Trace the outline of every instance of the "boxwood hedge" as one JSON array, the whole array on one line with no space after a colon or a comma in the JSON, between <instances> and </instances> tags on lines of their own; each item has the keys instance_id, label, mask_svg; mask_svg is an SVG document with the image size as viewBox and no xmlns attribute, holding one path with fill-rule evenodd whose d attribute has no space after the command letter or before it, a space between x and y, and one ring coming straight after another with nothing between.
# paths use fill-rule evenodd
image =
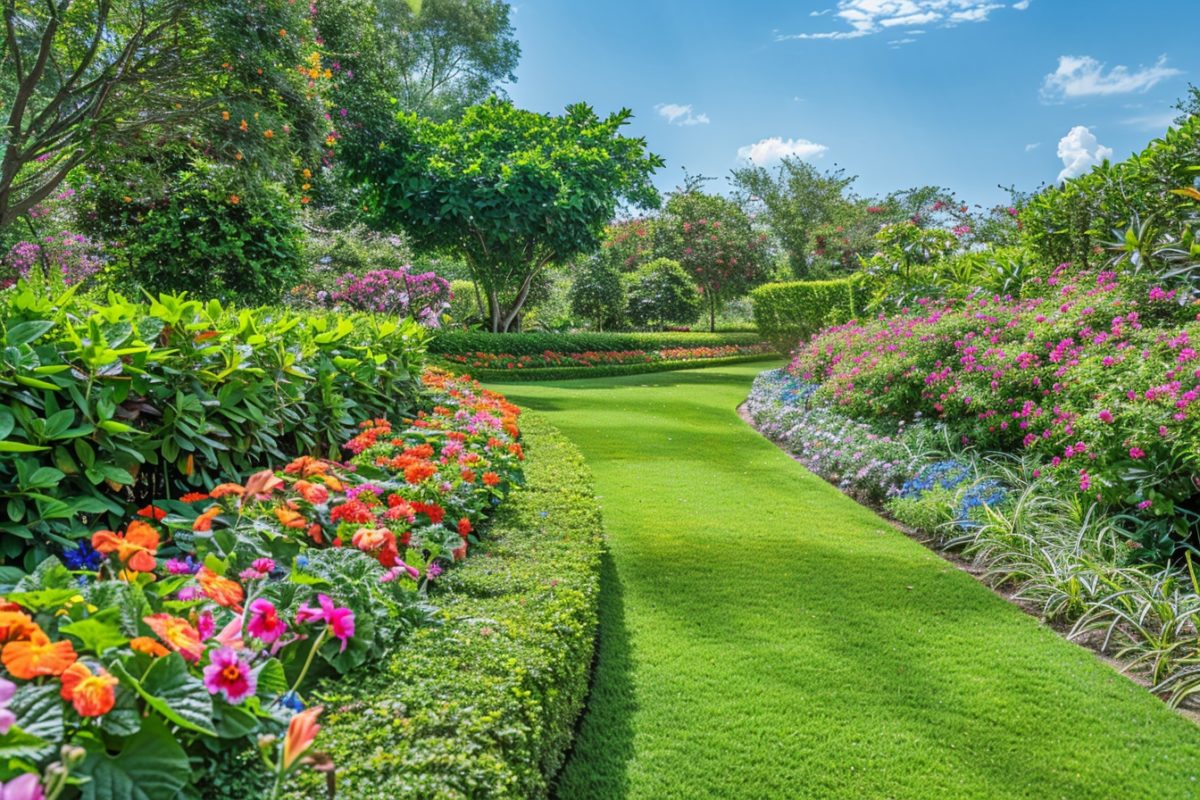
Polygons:
<instances>
[{"instance_id":1,"label":"boxwood hedge","mask_svg":"<svg viewBox=\"0 0 1200 800\"><path fill-rule=\"evenodd\" d=\"M645 362L625 364L607 364L590 367L558 367L515 369L479 369L456 366L455 369L468 372L474 379L486 382L506 382L547 381L597 378L652 373L668 371L705 368L747 362L779 359L778 354L771 353L693 360Z\"/></svg>"},{"instance_id":2,"label":"boxwood hedge","mask_svg":"<svg viewBox=\"0 0 1200 800\"><path fill-rule=\"evenodd\" d=\"M469 331L445 331L436 335L428 345L430 355L466 355L478 352L511 354L516 356L541 354L547 351L562 353L579 353L593 351L619 351L754 344L762 341L764 337L752 332L708 333L582 333L560 334L543 333L497 334Z\"/></svg>"},{"instance_id":3,"label":"boxwood hedge","mask_svg":"<svg viewBox=\"0 0 1200 800\"><path fill-rule=\"evenodd\" d=\"M595 643L602 527L589 473L578 451L538 415L527 412L520 418L527 459L525 488L513 494L499 510L487 534L488 550L449 571L438 588L441 626L417 630L382 662L321 686L311 699L326 706L318 748L334 758L338 796L358 798L544 798L572 739L575 722L585 699ZM292 800L324 796L325 776L309 771L298 776L288 795Z\"/></svg>"},{"instance_id":4,"label":"boxwood hedge","mask_svg":"<svg viewBox=\"0 0 1200 800\"><path fill-rule=\"evenodd\" d=\"M785 353L794 349L799 342L828 325L848 321L858 312L862 301L859 278L848 278L828 281L802 281L766 284L750 292L754 318L761 336Z\"/></svg>"}]
</instances>

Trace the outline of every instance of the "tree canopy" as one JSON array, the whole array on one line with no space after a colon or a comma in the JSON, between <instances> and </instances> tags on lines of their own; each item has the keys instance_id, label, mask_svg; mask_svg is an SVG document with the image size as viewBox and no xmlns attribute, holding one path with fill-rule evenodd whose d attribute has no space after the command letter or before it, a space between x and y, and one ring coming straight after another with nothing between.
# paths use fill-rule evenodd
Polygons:
<instances>
[{"instance_id":1,"label":"tree canopy","mask_svg":"<svg viewBox=\"0 0 1200 800\"><path fill-rule=\"evenodd\" d=\"M632 114L626 109L601 119L587 104L570 105L561 117L516 109L510 102L493 99L467 110L461 119L438 123L410 113L399 113L393 135L369 162L354 165L352 176L363 183L367 206L378 220L387 225L404 227L419 248L450 251L463 258L486 296L492 331L507 332L519 315L536 277L550 265L568 263L573 257L596 248L621 202L656 207L660 199L649 178L663 160L647 151L645 140L620 135Z\"/></svg>"}]
</instances>

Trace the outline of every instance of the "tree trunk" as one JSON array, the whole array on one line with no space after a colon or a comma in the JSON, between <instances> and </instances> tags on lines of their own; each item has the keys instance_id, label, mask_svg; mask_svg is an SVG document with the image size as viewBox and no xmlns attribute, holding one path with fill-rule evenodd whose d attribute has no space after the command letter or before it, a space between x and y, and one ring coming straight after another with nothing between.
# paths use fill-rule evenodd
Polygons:
<instances>
[{"instance_id":1,"label":"tree trunk","mask_svg":"<svg viewBox=\"0 0 1200 800\"><path fill-rule=\"evenodd\" d=\"M710 332L715 332L716 294L710 294L709 301Z\"/></svg>"},{"instance_id":2,"label":"tree trunk","mask_svg":"<svg viewBox=\"0 0 1200 800\"><path fill-rule=\"evenodd\" d=\"M491 329L492 333L501 333L501 313L498 298L498 293L493 289L488 291L489 309L489 314L491 322Z\"/></svg>"}]
</instances>

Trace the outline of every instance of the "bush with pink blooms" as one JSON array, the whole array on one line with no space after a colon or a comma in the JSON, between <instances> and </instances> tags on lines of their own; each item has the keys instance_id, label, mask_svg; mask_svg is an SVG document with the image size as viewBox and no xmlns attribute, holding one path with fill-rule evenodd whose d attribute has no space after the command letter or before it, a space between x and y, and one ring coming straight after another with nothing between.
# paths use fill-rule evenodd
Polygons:
<instances>
[{"instance_id":1,"label":"bush with pink blooms","mask_svg":"<svg viewBox=\"0 0 1200 800\"><path fill-rule=\"evenodd\" d=\"M1193 523L1200 508L1200 490L1193 481L1200 428L1200 327L1195 310L1178 305L1174 292L1111 272L1077 272L1062 264L1043 284L1044 296L1018 299L1009 296L977 295L961 300L921 300L903 313L829 328L800 348L788 370L796 377L821 384L817 394L843 413L859 419L910 420L917 416L942 422L964 446L1037 456L1061 487L1129 517L1129 531L1148 558L1163 559L1196 542Z\"/></svg>"}]
</instances>

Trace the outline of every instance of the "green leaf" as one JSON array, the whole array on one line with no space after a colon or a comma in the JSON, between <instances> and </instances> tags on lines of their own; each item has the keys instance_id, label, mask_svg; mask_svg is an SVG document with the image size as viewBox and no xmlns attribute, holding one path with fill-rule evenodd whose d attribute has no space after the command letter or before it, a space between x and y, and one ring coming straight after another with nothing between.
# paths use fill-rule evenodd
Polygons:
<instances>
[{"instance_id":1,"label":"green leaf","mask_svg":"<svg viewBox=\"0 0 1200 800\"><path fill-rule=\"evenodd\" d=\"M136 679L120 664L113 664L114 673L136 690L153 709L172 722L192 731L215 736L217 732L212 728L213 708L211 696L201 681L191 675L182 657L176 652L153 662L140 682Z\"/></svg>"},{"instance_id":2,"label":"green leaf","mask_svg":"<svg viewBox=\"0 0 1200 800\"><path fill-rule=\"evenodd\" d=\"M11 759L25 759L33 761L38 761L39 757L52 744L44 739L15 727L10 729L8 733L0 737L0 761L7 761Z\"/></svg>"},{"instance_id":3,"label":"green leaf","mask_svg":"<svg viewBox=\"0 0 1200 800\"><path fill-rule=\"evenodd\" d=\"M52 743L46 754L53 751L53 743L60 742L63 725L63 704L59 694L60 687L55 682L47 685L26 684L19 686L8 707L16 716L16 726L26 733Z\"/></svg>"},{"instance_id":4,"label":"green leaf","mask_svg":"<svg viewBox=\"0 0 1200 800\"><path fill-rule=\"evenodd\" d=\"M246 707L231 705L219 700L216 704L216 729L219 736L226 739L237 739L255 733L260 727L259 718Z\"/></svg>"},{"instance_id":5,"label":"green leaf","mask_svg":"<svg viewBox=\"0 0 1200 800\"><path fill-rule=\"evenodd\" d=\"M100 749L91 750L79 773L91 779L80 786L82 800L159 800L176 797L188 782L191 771L186 753L163 723L154 717L148 717L143 723L140 732L126 741L115 758Z\"/></svg>"},{"instance_id":6,"label":"green leaf","mask_svg":"<svg viewBox=\"0 0 1200 800\"><path fill-rule=\"evenodd\" d=\"M5 441L0 441L0 452L7 452L22 453L44 451L50 449L44 446L36 446L21 442Z\"/></svg>"},{"instance_id":7,"label":"green leaf","mask_svg":"<svg viewBox=\"0 0 1200 800\"><path fill-rule=\"evenodd\" d=\"M289 687L282 664L277 658L271 658L262 664L257 671L257 695L264 700L272 700L276 697L285 693Z\"/></svg>"},{"instance_id":8,"label":"green leaf","mask_svg":"<svg viewBox=\"0 0 1200 800\"><path fill-rule=\"evenodd\" d=\"M47 320L34 320L16 324L7 330L5 341L7 345L17 347L31 342L39 338L54 327L55 322Z\"/></svg>"},{"instance_id":9,"label":"green leaf","mask_svg":"<svg viewBox=\"0 0 1200 800\"><path fill-rule=\"evenodd\" d=\"M113 607L104 609L86 618L61 627L60 632L78 639L85 649L100 655L108 648L122 646L130 640L121 633L120 626L121 609Z\"/></svg>"}]
</instances>

